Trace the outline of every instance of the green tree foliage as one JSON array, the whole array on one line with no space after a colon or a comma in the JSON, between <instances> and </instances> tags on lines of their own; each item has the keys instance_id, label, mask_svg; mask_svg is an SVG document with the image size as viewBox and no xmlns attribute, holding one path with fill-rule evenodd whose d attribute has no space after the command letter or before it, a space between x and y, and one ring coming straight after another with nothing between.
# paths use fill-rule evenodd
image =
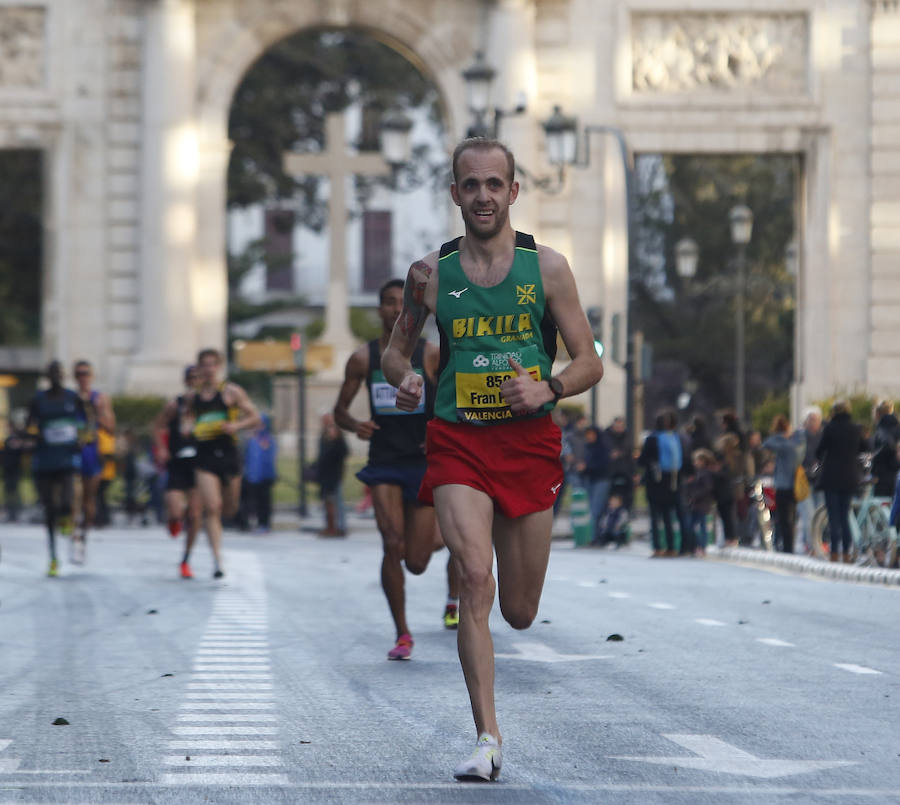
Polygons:
<instances>
[{"instance_id":1,"label":"green tree foliage","mask_svg":"<svg viewBox=\"0 0 900 805\"><path fill-rule=\"evenodd\" d=\"M112 397L111 401L115 415L117 428L121 430L130 428L139 433L149 433L150 427L153 420L160 412L164 406L166 401L164 397L152 395L137 396L129 395L118 395Z\"/></svg>"},{"instance_id":2,"label":"green tree foliage","mask_svg":"<svg viewBox=\"0 0 900 805\"><path fill-rule=\"evenodd\" d=\"M0 344L7 346L32 345L40 343L41 331L41 315L43 240L42 216L43 198L42 182L43 164L41 152L34 150L4 150L0 155L0 176L4 177L0 185L0 311Z\"/></svg>"},{"instance_id":3,"label":"green tree foliage","mask_svg":"<svg viewBox=\"0 0 900 805\"><path fill-rule=\"evenodd\" d=\"M634 327L643 331L658 363L680 362L685 376L699 383L696 397L711 409L733 404L736 301L735 264L736 249L730 238L729 211L736 204L745 204L754 212L753 237L747 248L746 331L746 389L748 410L770 393L785 393L793 377L794 279L787 272L783 255L794 232L795 188L799 170L796 158L785 155L649 155L638 160L638 220L637 269L632 288ZM697 241L700 254L696 276L689 280L677 276L673 246L685 236ZM668 402L677 397L678 387L664 391Z\"/></svg>"}]
</instances>

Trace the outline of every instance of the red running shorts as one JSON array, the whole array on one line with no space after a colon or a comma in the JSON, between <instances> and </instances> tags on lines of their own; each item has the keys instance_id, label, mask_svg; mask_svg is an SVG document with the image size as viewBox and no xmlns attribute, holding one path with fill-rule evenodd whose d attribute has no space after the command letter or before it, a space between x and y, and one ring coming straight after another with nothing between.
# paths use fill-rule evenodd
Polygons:
<instances>
[{"instance_id":1,"label":"red running shorts","mask_svg":"<svg viewBox=\"0 0 900 805\"><path fill-rule=\"evenodd\" d=\"M434 504L433 489L448 484L461 484L477 489L488 495L506 517L515 518L547 509L553 505L563 479L561 460L561 431L548 415L488 426L453 423L437 418L428 421L426 439L427 468L419 493L419 501L430 505Z\"/></svg>"}]
</instances>

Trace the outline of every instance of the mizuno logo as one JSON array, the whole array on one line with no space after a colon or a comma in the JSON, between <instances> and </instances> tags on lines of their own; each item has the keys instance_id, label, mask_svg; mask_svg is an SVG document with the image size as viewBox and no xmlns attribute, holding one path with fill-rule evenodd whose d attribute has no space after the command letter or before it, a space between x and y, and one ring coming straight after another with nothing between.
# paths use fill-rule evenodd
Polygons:
<instances>
[{"instance_id":1,"label":"mizuno logo","mask_svg":"<svg viewBox=\"0 0 900 805\"><path fill-rule=\"evenodd\" d=\"M561 485L561 482L560 482L550 487L551 493L556 494Z\"/></svg>"},{"instance_id":2,"label":"mizuno logo","mask_svg":"<svg viewBox=\"0 0 900 805\"><path fill-rule=\"evenodd\" d=\"M458 299L461 298L459 297L469 289L467 287L460 290L456 290L448 292L448 295L451 295Z\"/></svg>"}]
</instances>

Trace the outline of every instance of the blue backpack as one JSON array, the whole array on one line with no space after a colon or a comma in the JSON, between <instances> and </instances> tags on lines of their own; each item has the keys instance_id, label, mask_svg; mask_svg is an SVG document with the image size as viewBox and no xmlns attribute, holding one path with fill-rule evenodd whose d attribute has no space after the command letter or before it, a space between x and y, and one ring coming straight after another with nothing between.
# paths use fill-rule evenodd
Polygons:
<instances>
[{"instance_id":1,"label":"blue backpack","mask_svg":"<svg viewBox=\"0 0 900 805\"><path fill-rule=\"evenodd\" d=\"M668 431L665 432L659 431L656 435L658 450L660 470L664 472L678 472L682 466L682 447L680 439L674 432Z\"/></svg>"}]
</instances>

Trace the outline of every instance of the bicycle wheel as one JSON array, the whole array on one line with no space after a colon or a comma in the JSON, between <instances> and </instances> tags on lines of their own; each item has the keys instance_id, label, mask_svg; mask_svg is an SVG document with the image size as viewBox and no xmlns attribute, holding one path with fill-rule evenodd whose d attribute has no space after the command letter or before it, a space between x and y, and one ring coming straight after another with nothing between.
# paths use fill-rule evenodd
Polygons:
<instances>
[{"instance_id":1,"label":"bicycle wheel","mask_svg":"<svg viewBox=\"0 0 900 805\"><path fill-rule=\"evenodd\" d=\"M814 557L824 559L828 559L830 555L830 537L826 507L823 504L816 509L811 520L810 531L811 552Z\"/></svg>"},{"instance_id":2,"label":"bicycle wheel","mask_svg":"<svg viewBox=\"0 0 900 805\"><path fill-rule=\"evenodd\" d=\"M887 515L883 507L877 504L868 505L860 526L860 537L859 548L861 556L865 554L870 560L882 567L892 567L896 556L897 544L896 533L889 523Z\"/></svg>"}]
</instances>

